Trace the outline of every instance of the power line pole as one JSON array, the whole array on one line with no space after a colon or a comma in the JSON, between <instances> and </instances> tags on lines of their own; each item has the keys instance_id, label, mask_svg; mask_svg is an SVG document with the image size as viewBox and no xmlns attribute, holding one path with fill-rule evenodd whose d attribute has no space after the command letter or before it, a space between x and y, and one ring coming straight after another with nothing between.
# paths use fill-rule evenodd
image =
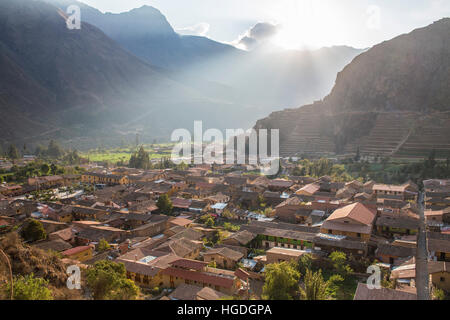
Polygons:
<instances>
[{"instance_id":1,"label":"power line pole","mask_svg":"<svg viewBox=\"0 0 450 320\"><path fill-rule=\"evenodd\" d=\"M430 300L430 294L428 266L428 255L426 226L425 222L424 213L424 193L419 191L418 200L419 213L420 217L419 230L417 240L416 270L416 285L418 300Z\"/></svg>"}]
</instances>

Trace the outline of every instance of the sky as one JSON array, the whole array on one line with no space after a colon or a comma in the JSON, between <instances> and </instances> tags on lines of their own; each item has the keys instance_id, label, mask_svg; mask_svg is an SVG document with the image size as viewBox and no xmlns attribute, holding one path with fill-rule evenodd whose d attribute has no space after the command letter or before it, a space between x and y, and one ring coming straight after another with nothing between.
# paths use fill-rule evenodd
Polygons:
<instances>
[{"instance_id":1,"label":"sky","mask_svg":"<svg viewBox=\"0 0 450 320\"><path fill-rule=\"evenodd\" d=\"M275 34L271 33L271 42L280 47L288 49L311 48L338 45L346 45L358 48L367 48L401 34L409 32L416 28L425 26L444 17L450 17L450 0L79 0L104 12L120 13L149 4L161 11L175 30L182 34L194 34L208 37L214 40L239 46L243 43L242 39L250 34L253 27L259 22L274 26Z\"/></svg>"}]
</instances>

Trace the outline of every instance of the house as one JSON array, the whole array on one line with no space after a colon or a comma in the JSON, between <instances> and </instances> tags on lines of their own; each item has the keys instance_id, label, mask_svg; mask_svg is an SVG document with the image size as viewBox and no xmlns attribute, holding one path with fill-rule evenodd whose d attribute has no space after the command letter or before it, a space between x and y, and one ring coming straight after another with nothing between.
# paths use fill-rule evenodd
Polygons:
<instances>
[{"instance_id":1,"label":"house","mask_svg":"<svg viewBox=\"0 0 450 320\"><path fill-rule=\"evenodd\" d=\"M295 192L298 195L312 196L320 190L320 184L318 183L311 183L304 186Z\"/></svg>"},{"instance_id":2,"label":"house","mask_svg":"<svg viewBox=\"0 0 450 320\"><path fill-rule=\"evenodd\" d=\"M182 284L186 284L212 288L217 291L230 295L235 294L242 285L241 280L231 271L207 267L207 263L195 260L185 259L180 259L171 262L169 267L161 271L163 283L165 287L175 288Z\"/></svg>"},{"instance_id":3,"label":"house","mask_svg":"<svg viewBox=\"0 0 450 320\"><path fill-rule=\"evenodd\" d=\"M136 237L152 237L164 233L168 226L169 217L164 215L151 215L149 220L145 221L147 222L131 230L130 231L131 236Z\"/></svg>"},{"instance_id":4,"label":"house","mask_svg":"<svg viewBox=\"0 0 450 320\"><path fill-rule=\"evenodd\" d=\"M282 192L288 189L294 184L293 181L281 179L273 179L275 180L270 180L268 184L268 189L271 191L278 192Z\"/></svg>"},{"instance_id":5,"label":"house","mask_svg":"<svg viewBox=\"0 0 450 320\"><path fill-rule=\"evenodd\" d=\"M404 212L400 213L383 213L378 214L375 224L377 233L381 235L393 236L396 235L410 235L417 234L419 227L419 219L418 215L408 214Z\"/></svg>"},{"instance_id":6,"label":"house","mask_svg":"<svg viewBox=\"0 0 450 320\"><path fill-rule=\"evenodd\" d=\"M75 229L69 227L49 234L48 237L49 240L57 240L59 239L69 243L74 243L75 240L76 230L73 230Z\"/></svg>"},{"instance_id":7,"label":"house","mask_svg":"<svg viewBox=\"0 0 450 320\"><path fill-rule=\"evenodd\" d=\"M268 264L273 263L277 263L287 261L298 261L298 260L306 251L296 249L288 248L274 247L266 251L266 260Z\"/></svg>"},{"instance_id":8,"label":"house","mask_svg":"<svg viewBox=\"0 0 450 320\"><path fill-rule=\"evenodd\" d=\"M395 260L401 258L406 258L411 257L416 255L416 247L402 245L394 243L379 243L375 252L375 257L382 262L387 263L393 265Z\"/></svg>"},{"instance_id":9,"label":"house","mask_svg":"<svg viewBox=\"0 0 450 320\"><path fill-rule=\"evenodd\" d=\"M180 257L190 259L196 259L200 254L200 252L203 248L203 243L202 241L186 239L187 238L180 238L178 239L170 239L155 248L155 250L163 252L171 253L175 254Z\"/></svg>"},{"instance_id":10,"label":"house","mask_svg":"<svg viewBox=\"0 0 450 320\"><path fill-rule=\"evenodd\" d=\"M219 300L227 295L208 287L204 287L185 284L180 284L169 296L170 300Z\"/></svg>"},{"instance_id":11,"label":"house","mask_svg":"<svg viewBox=\"0 0 450 320\"><path fill-rule=\"evenodd\" d=\"M241 230L246 230L258 235L255 240L261 248L269 249L273 247L278 247L298 249L313 248L313 239L318 230L317 228L296 225L285 223L276 223L252 221L253 222L248 225L241 226Z\"/></svg>"},{"instance_id":12,"label":"house","mask_svg":"<svg viewBox=\"0 0 450 320\"><path fill-rule=\"evenodd\" d=\"M53 175L55 176L44 176L32 178L28 178L27 183L31 186L36 186L37 188L44 189L61 186L64 185L64 179L63 177L58 175Z\"/></svg>"},{"instance_id":13,"label":"house","mask_svg":"<svg viewBox=\"0 0 450 320\"><path fill-rule=\"evenodd\" d=\"M125 267L127 278L135 282L135 284L141 287L148 288L160 287L164 286L163 278L161 272L163 270L169 267L171 262L172 262L181 258L171 253L161 252L155 250L143 248L139 248L128 252L118 258L114 261L123 263Z\"/></svg>"},{"instance_id":14,"label":"house","mask_svg":"<svg viewBox=\"0 0 450 320\"><path fill-rule=\"evenodd\" d=\"M180 226L185 228L192 224L193 222L192 220L184 218L178 217L174 218L172 218L168 220L168 222L169 228L177 226Z\"/></svg>"},{"instance_id":15,"label":"house","mask_svg":"<svg viewBox=\"0 0 450 320\"><path fill-rule=\"evenodd\" d=\"M9 185L4 184L0 185L0 194L5 196L8 197L15 196L19 195L23 193L23 189L22 186L18 185Z\"/></svg>"},{"instance_id":16,"label":"house","mask_svg":"<svg viewBox=\"0 0 450 320\"><path fill-rule=\"evenodd\" d=\"M223 240L222 241L223 244L235 246L249 246L251 243L256 237L256 235L251 232L244 230L242 230L231 235L227 238Z\"/></svg>"},{"instance_id":17,"label":"house","mask_svg":"<svg viewBox=\"0 0 450 320\"><path fill-rule=\"evenodd\" d=\"M425 219L426 224L430 227L436 227L439 229L444 226L450 224L450 207L448 207L448 208L440 210L426 210L424 211Z\"/></svg>"},{"instance_id":18,"label":"house","mask_svg":"<svg viewBox=\"0 0 450 320\"><path fill-rule=\"evenodd\" d=\"M287 199L275 207L275 214L280 221L291 223L298 223L302 224L306 222L307 219L313 210L312 205L308 205L304 203L297 197L292 197Z\"/></svg>"},{"instance_id":19,"label":"house","mask_svg":"<svg viewBox=\"0 0 450 320\"><path fill-rule=\"evenodd\" d=\"M59 230L67 228L68 225L66 223L53 221L49 220L41 219L40 222L42 223L44 230L45 228L46 233L52 233Z\"/></svg>"},{"instance_id":20,"label":"house","mask_svg":"<svg viewBox=\"0 0 450 320\"><path fill-rule=\"evenodd\" d=\"M425 193L425 203L426 209L435 210L441 210L446 208L450 206L450 179L444 180L436 179L427 180L423 181Z\"/></svg>"},{"instance_id":21,"label":"house","mask_svg":"<svg viewBox=\"0 0 450 320\"><path fill-rule=\"evenodd\" d=\"M64 251L61 253L65 259L66 258L73 260L76 260L82 262L89 260L93 258L93 250L92 246L79 246Z\"/></svg>"},{"instance_id":22,"label":"house","mask_svg":"<svg viewBox=\"0 0 450 320\"><path fill-rule=\"evenodd\" d=\"M227 203L215 203L215 204L210 206L211 209L214 210L214 213L221 215L227 206Z\"/></svg>"},{"instance_id":23,"label":"house","mask_svg":"<svg viewBox=\"0 0 450 320\"><path fill-rule=\"evenodd\" d=\"M366 241L369 240L372 232L373 224L376 214L360 203L354 203L338 209L333 212L323 223L320 229L320 232L326 234L341 235Z\"/></svg>"},{"instance_id":24,"label":"house","mask_svg":"<svg viewBox=\"0 0 450 320\"><path fill-rule=\"evenodd\" d=\"M347 254L350 254L354 256L367 256L369 249L368 243L361 241L358 239L347 238L346 236L341 235L337 235L318 233L320 234L315 235L312 240L314 250L320 251L328 253L332 253L334 251L341 251Z\"/></svg>"},{"instance_id":25,"label":"house","mask_svg":"<svg viewBox=\"0 0 450 320\"><path fill-rule=\"evenodd\" d=\"M226 269L235 269L236 265L245 255L241 252L232 250L226 247L216 248L210 249L204 253L203 252L204 261L209 263L211 262L215 262L217 266Z\"/></svg>"},{"instance_id":26,"label":"house","mask_svg":"<svg viewBox=\"0 0 450 320\"><path fill-rule=\"evenodd\" d=\"M446 234L435 232L427 232L427 245L429 253L429 257L433 260L450 262L450 234Z\"/></svg>"},{"instance_id":27,"label":"house","mask_svg":"<svg viewBox=\"0 0 450 320\"><path fill-rule=\"evenodd\" d=\"M393 196L401 200L417 200L418 188L415 184L411 183L406 183L402 185L374 184L372 189L375 194L377 199L391 199Z\"/></svg>"},{"instance_id":28,"label":"house","mask_svg":"<svg viewBox=\"0 0 450 320\"><path fill-rule=\"evenodd\" d=\"M189 210L190 204L191 206L191 200L182 198L174 198L172 199L171 199L174 213L175 212L181 212Z\"/></svg>"},{"instance_id":29,"label":"house","mask_svg":"<svg viewBox=\"0 0 450 320\"><path fill-rule=\"evenodd\" d=\"M130 183L128 177L125 175L106 174L100 173L90 172L86 172L81 175L81 182L84 183L94 184L117 185L125 185Z\"/></svg>"},{"instance_id":30,"label":"house","mask_svg":"<svg viewBox=\"0 0 450 320\"><path fill-rule=\"evenodd\" d=\"M358 284L353 300L417 300L417 294L410 292L392 289L382 287L378 289L374 288L370 288L364 283L358 283Z\"/></svg>"},{"instance_id":31,"label":"house","mask_svg":"<svg viewBox=\"0 0 450 320\"><path fill-rule=\"evenodd\" d=\"M430 282L433 286L443 290L447 293L450 293L450 262L438 261L428 261L428 270L430 277Z\"/></svg>"}]
</instances>

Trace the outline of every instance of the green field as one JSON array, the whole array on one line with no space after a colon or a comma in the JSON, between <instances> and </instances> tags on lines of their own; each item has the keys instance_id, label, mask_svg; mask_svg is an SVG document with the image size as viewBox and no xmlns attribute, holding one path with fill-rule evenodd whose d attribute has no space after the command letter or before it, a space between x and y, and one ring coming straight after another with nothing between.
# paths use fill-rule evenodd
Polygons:
<instances>
[{"instance_id":1,"label":"green field","mask_svg":"<svg viewBox=\"0 0 450 320\"><path fill-rule=\"evenodd\" d=\"M97 149L86 152L80 153L81 157L88 159L93 162L105 162L116 163L120 161L128 162L131 156L135 152L135 148L115 148L113 149L101 150ZM172 144L159 144L157 145L144 145L144 149L149 153L150 159L157 159L170 157L172 148Z\"/></svg>"}]
</instances>

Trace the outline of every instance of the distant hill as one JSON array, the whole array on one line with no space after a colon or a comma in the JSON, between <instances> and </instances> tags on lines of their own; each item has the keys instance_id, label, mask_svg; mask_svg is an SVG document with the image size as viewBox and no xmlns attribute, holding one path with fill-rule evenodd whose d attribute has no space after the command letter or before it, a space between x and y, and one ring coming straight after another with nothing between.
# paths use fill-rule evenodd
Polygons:
<instances>
[{"instance_id":1,"label":"distant hill","mask_svg":"<svg viewBox=\"0 0 450 320\"><path fill-rule=\"evenodd\" d=\"M353 154L359 148L361 153L382 156L411 157L420 157L426 155L433 149L442 157L450 155L450 85L450 18L445 18L430 25L413 31L377 45L357 57L338 74L335 85L330 94L321 101L295 109L289 109L273 113L268 117L257 122L255 128L279 128L281 139L280 152L286 156L306 154Z\"/></svg>"},{"instance_id":2,"label":"distant hill","mask_svg":"<svg viewBox=\"0 0 450 320\"><path fill-rule=\"evenodd\" d=\"M67 30L65 23L65 11L68 5L77 2L62 0L37 1L31 0L1 0L0 5L0 144L13 142L30 146L52 139L60 140L66 147L81 148L116 145L123 139L130 140L139 132L142 142L169 140L172 130L179 128L192 129L194 120L203 120L204 128L249 128L254 120L282 106L314 101L332 87L334 76L362 50L345 47L324 48L313 52L288 51L273 53L247 52L203 37L179 36L157 9L147 6L119 14L105 14L81 3L82 25L81 30Z\"/></svg>"},{"instance_id":3,"label":"distant hill","mask_svg":"<svg viewBox=\"0 0 450 320\"><path fill-rule=\"evenodd\" d=\"M163 14L155 8L148 6L143 6L121 14L103 13L96 9L78 2L82 13L82 20L98 27L112 39L137 56L152 65L160 68L166 75L197 89L209 97L248 106L240 116L249 120L248 126L258 117L285 106L293 106L312 102L322 97L331 90L337 73L363 50L342 46L310 51L294 51L262 52L257 50L250 52L240 50L230 45L214 41L206 37L179 35L174 30ZM70 0L46 0L64 9L77 1Z\"/></svg>"},{"instance_id":4,"label":"distant hill","mask_svg":"<svg viewBox=\"0 0 450 320\"><path fill-rule=\"evenodd\" d=\"M163 137L167 139L173 129L191 126L194 120L201 118L210 126L219 126L222 122L230 123L244 107L209 98L196 89L185 85L170 78L159 69L139 59L125 50L97 28L87 23L83 23L81 30L70 30L66 28L64 16L57 8L44 2L27 0L3 0L0 4L0 106L0 136L3 142L11 141L31 143L51 138L55 138L68 142L72 140L74 148L85 142L91 145L106 144L128 134L134 137L136 131L140 131L143 138Z\"/></svg>"}]
</instances>

